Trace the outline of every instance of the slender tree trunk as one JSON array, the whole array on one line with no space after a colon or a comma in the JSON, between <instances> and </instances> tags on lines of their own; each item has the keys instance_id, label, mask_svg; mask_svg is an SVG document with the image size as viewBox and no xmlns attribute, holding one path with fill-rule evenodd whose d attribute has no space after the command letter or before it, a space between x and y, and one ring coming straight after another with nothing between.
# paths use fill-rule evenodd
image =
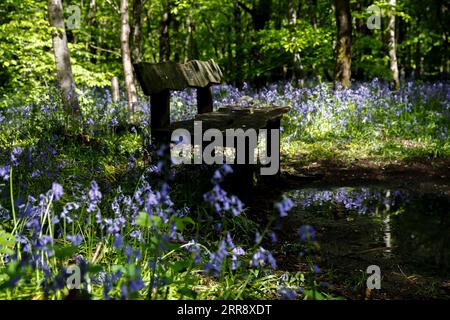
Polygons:
<instances>
[{"instance_id":1,"label":"slender tree trunk","mask_svg":"<svg viewBox=\"0 0 450 320\"><path fill-rule=\"evenodd\" d=\"M120 38L121 44L121 49L125 83L127 94L129 119L132 124L135 120L135 108L137 100L136 93L136 86L135 88L133 69L131 59L131 55L129 43L130 28L129 23L128 0L121 0L120 4L121 26Z\"/></svg>"},{"instance_id":2,"label":"slender tree trunk","mask_svg":"<svg viewBox=\"0 0 450 320\"><path fill-rule=\"evenodd\" d=\"M186 23L187 35L185 41L185 49L184 47L185 52L184 63L185 63L191 59L191 51L192 31L191 17L191 13L189 12L186 19Z\"/></svg>"},{"instance_id":3,"label":"slender tree trunk","mask_svg":"<svg viewBox=\"0 0 450 320\"><path fill-rule=\"evenodd\" d=\"M273 6L272 0L259 0L258 7L257 5L254 9L253 20L255 28L256 31L261 30L265 28L266 24L270 19L272 11L272 4Z\"/></svg>"},{"instance_id":4,"label":"slender tree trunk","mask_svg":"<svg viewBox=\"0 0 450 320\"><path fill-rule=\"evenodd\" d=\"M235 70L234 74L235 78L235 85L240 88L242 87L244 78L244 53L242 45L243 45L242 36L243 35L242 30L242 12L240 7L237 4L234 9L234 25L235 47L235 56L233 68ZM233 59L232 55L229 59Z\"/></svg>"},{"instance_id":5,"label":"slender tree trunk","mask_svg":"<svg viewBox=\"0 0 450 320\"><path fill-rule=\"evenodd\" d=\"M312 8L311 17L311 23L314 29L317 29L317 0L311 0L311 10Z\"/></svg>"},{"instance_id":6,"label":"slender tree trunk","mask_svg":"<svg viewBox=\"0 0 450 320\"><path fill-rule=\"evenodd\" d=\"M61 0L48 0L48 9L49 19L51 27L55 28L52 33L53 46L56 64L57 81L59 89L61 93L64 106L67 111L75 114L79 113L78 99L75 91L75 87L70 59L70 54L67 42L67 38L65 30L63 9Z\"/></svg>"},{"instance_id":7,"label":"slender tree trunk","mask_svg":"<svg viewBox=\"0 0 450 320\"><path fill-rule=\"evenodd\" d=\"M293 80L295 80L300 88L304 88L304 69L301 60L301 56L299 51L295 51L293 55L293 73L292 71ZM296 0L290 0L288 8L289 13L290 27L292 35L292 40L295 41L295 36L297 24L297 8L300 8L300 6Z\"/></svg>"},{"instance_id":8,"label":"slender tree trunk","mask_svg":"<svg viewBox=\"0 0 450 320\"><path fill-rule=\"evenodd\" d=\"M131 33L131 41L132 59L133 63L137 63L141 61L142 57L142 22L143 4L143 0L133 0L133 21Z\"/></svg>"},{"instance_id":9,"label":"slender tree trunk","mask_svg":"<svg viewBox=\"0 0 450 320\"><path fill-rule=\"evenodd\" d=\"M246 12L251 15L254 28L255 31L259 31L265 28L266 24L270 19L272 12L273 0L260 0L256 3L254 2L253 8L250 8L244 3L240 1L237 2L240 7ZM251 51L252 59L250 64L250 68L257 68L262 55L260 46L252 39L252 44ZM268 77L264 75L262 76L256 76L254 80L256 87L261 87L268 81Z\"/></svg>"},{"instance_id":10,"label":"slender tree trunk","mask_svg":"<svg viewBox=\"0 0 450 320\"><path fill-rule=\"evenodd\" d=\"M351 84L351 57L352 35L352 23L349 0L334 0L335 5L335 9L337 29L336 59L335 80L344 86L348 88Z\"/></svg>"},{"instance_id":11,"label":"slender tree trunk","mask_svg":"<svg viewBox=\"0 0 450 320\"><path fill-rule=\"evenodd\" d=\"M90 51L91 56L90 61L95 64L97 61L97 57L95 56L99 55L99 51L94 47L98 47L97 42L97 38L96 34L97 26L96 11L97 9L96 4L96 0L90 0L89 3L88 13L87 18L87 23L89 30L89 37L86 44L86 49Z\"/></svg>"},{"instance_id":12,"label":"slender tree trunk","mask_svg":"<svg viewBox=\"0 0 450 320\"><path fill-rule=\"evenodd\" d=\"M187 17L186 23L187 29L187 34L185 46L186 53L185 62L186 62L193 59L198 59L199 57L199 51L197 43L195 38L194 37L195 28L195 24L192 16L190 12ZM215 47L216 52L217 54L217 50Z\"/></svg>"},{"instance_id":13,"label":"slender tree trunk","mask_svg":"<svg viewBox=\"0 0 450 320\"><path fill-rule=\"evenodd\" d=\"M181 42L179 38L180 34L179 31L180 27L180 23L179 19L175 16L172 17L173 27L173 38L175 42L174 58L174 62L180 63L180 58L181 46L180 44Z\"/></svg>"},{"instance_id":14,"label":"slender tree trunk","mask_svg":"<svg viewBox=\"0 0 450 320\"><path fill-rule=\"evenodd\" d=\"M391 11L388 16L388 43L390 63L390 68L392 75L392 80L391 89L396 90L400 88L400 83L398 66L396 50L396 43L395 20L395 14ZM396 4L396 0L389 0L390 10L395 10Z\"/></svg>"},{"instance_id":15,"label":"slender tree trunk","mask_svg":"<svg viewBox=\"0 0 450 320\"><path fill-rule=\"evenodd\" d=\"M171 17L170 8L171 10L171 4L170 0L169 0L162 16L161 22L160 37L160 60L161 62L170 60L170 40L169 29Z\"/></svg>"},{"instance_id":16,"label":"slender tree trunk","mask_svg":"<svg viewBox=\"0 0 450 320\"><path fill-rule=\"evenodd\" d=\"M113 76L111 80L111 93L112 101L113 103L117 103L119 100L119 87L118 78L115 76Z\"/></svg>"},{"instance_id":17,"label":"slender tree trunk","mask_svg":"<svg viewBox=\"0 0 450 320\"><path fill-rule=\"evenodd\" d=\"M449 4L448 1L437 0L437 15L439 23L442 29L444 42L441 48L441 54L442 60L440 68L441 75L441 79L444 80L449 78L450 71L450 67L449 36L449 31L448 24L450 20L448 14L450 2Z\"/></svg>"}]
</instances>

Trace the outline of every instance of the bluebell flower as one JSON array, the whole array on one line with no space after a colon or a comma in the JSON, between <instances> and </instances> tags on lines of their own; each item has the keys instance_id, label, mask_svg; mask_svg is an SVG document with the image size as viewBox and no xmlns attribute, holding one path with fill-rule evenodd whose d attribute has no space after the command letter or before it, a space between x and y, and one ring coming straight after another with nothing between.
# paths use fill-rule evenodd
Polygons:
<instances>
[{"instance_id":1,"label":"bluebell flower","mask_svg":"<svg viewBox=\"0 0 450 320\"><path fill-rule=\"evenodd\" d=\"M208 272L212 272L215 276L219 276L222 270L223 265L225 261L225 257L229 254L227 250L226 242L223 240L221 240L217 252L211 252L210 254L210 258L209 262L205 265L205 271Z\"/></svg>"},{"instance_id":2,"label":"bluebell flower","mask_svg":"<svg viewBox=\"0 0 450 320\"><path fill-rule=\"evenodd\" d=\"M284 287L282 287L282 288L277 291L279 292L277 292L280 297L281 300L296 300L297 296L295 291L290 288Z\"/></svg>"},{"instance_id":3,"label":"bluebell flower","mask_svg":"<svg viewBox=\"0 0 450 320\"><path fill-rule=\"evenodd\" d=\"M275 204L275 205L278 210L280 214L280 217L285 217L289 214L288 213L295 205L292 200L286 197L284 197L284 199L279 203Z\"/></svg>"},{"instance_id":4,"label":"bluebell flower","mask_svg":"<svg viewBox=\"0 0 450 320\"><path fill-rule=\"evenodd\" d=\"M211 181L213 184L217 184L222 182L223 180L222 174L221 174L220 170L216 170L214 173L212 178Z\"/></svg>"},{"instance_id":5,"label":"bluebell flower","mask_svg":"<svg viewBox=\"0 0 450 320\"><path fill-rule=\"evenodd\" d=\"M53 183L52 186L52 193L55 201L58 201L62 196L64 194L62 185L61 185L57 183Z\"/></svg>"},{"instance_id":6,"label":"bluebell flower","mask_svg":"<svg viewBox=\"0 0 450 320\"><path fill-rule=\"evenodd\" d=\"M68 235L66 238L67 240L71 242L73 246L77 247L78 246L82 243L83 239L84 238L80 235Z\"/></svg>"},{"instance_id":7,"label":"bluebell flower","mask_svg":"<svg viewBox=\"0 0 450 320\"><path fill-rule=\"evenodd\" d=\"M251 265L257 267L264 267L266 264L267 256L267 252L264 248L260 247L254 254L251 261Z\"/></svg>"},{"instance_id":8,"label":"bluebell flower","mask_svg":"<svg viewBox=\"0 0 450 320\"><path fill-rule=\"evenodd\" d=\"M91 201L96 203L100 201L102 198L102 194L96 181L95 181L93 182L92 182L90 191L89 192L89 197Z\"/></svg>"},{"instance_id":9,"label":"bluebell flower","mask_svg":"<svg viewBox=\"0 0 450 320\"><path fill-rule=\"evenodd\" d=\"M143 282L141 277L139 276L135 279L133 279L129 281L129 287L131 292L136 292L144 288L145 286Z\"/></svg>"},{"instance_id":10,"label":"bluebell flower","mask_svg":"<svg viewBox=\"0 0 450 320\"><path fill-rule=\"evenodd\" d=\"M133 230L130 234L130 237L135 238L139 241L142 242L144 242L143 235L142 237L142 232L138 229Z\"/></svg>"},{"instance_id":11,"label":"bluebell flower","mask_svg":"<svg viewBox=\"0 0 450 320\"><path fill-rule=\"evenodd\" d=\"M19 157L20 157L23 151L21 147L14 147L11 154L11 164L14 166L18 166L20 161L19 162Z\"/></svg>"},{"instance_id":12,"label":"bluebell flower","mask_svg":"<svg viewBox=\"0 0 450 320\"><path fill-rule=\"evenodd\" d=\"M316 273L320 273L321 270L320 269L315 263L313 266L313 272Z\"/></svg>"},{"instance_id":13,"label":"bluebell flower","mask_svg":"<svg viewBox=\"0 0 450 320\"><path fill-rule=\"evenodd\" d=\"M256 244L260 244L262 240L262 237L260 233L258 232L256 232L255 237L255 242Z\"/></svg>"},{"instance_id":14,"label":"bluebell flower","mask_svg":"<svg viewBox=\"0 0 450 320\"><path fill-rule=\"evenodd\" d=\"M204 200L212 206L219 215L219 216L224 217L227 212L231 212L234 217L242 213L244 209L243 203L234 195L228 196L227 192L222 189L220 185L216 184L211 191L204 194Z\"/></svg>"},{"instance_id":15,"label":"bluebell flower","mask_svg":"<svg viewBox=\"0 0 450 320\"><path fill-rule=\"evenodd\" d=\"M315 232L314 228L310 225L305 225L301 226L298 232L300 239L302 242L313 241L315 240Z\"/></svg>"},{"instance_id":16,"label":"bluebell flower","mask_svg":"<svg viewBox=\"0 0 450 320\"><path fill-rule=\"evenodd\" d=\"M272 269L276 269L277 267L276 261L272 254L272 253L269 252L267 255L267 260L271 268Z\"/></svg>"},{"instance_id":17,"label":"bluebell flower","mask_svg":"<svg viewBox=\"0 0 450 320\"><path fill-rule=\"evenodd\" d=\"M276 243L278 240L275 232L271 232L271 239L272 243Z\"/></svg>"},{"instance_id":18,"label":"bluebell flower","mask_svg":"<svg viewBox=\"0 0 450 320\"><path fill-rule=\"evenodd\" d=\"M3 166L5 167L0 167L0 178L4 180L4 181L8 181L9 179L10 170L10 166Z\"/></svg>"},{"instance_id":19,"label":"bluebell flower","mask_svg":"<svg viewBox=\"0 0 450 320\"><path fill-rule=\"evenodd\" d=\"M126 285L124 283L121 287L121 298L122 300L126 300L128 296L129 292L128 294L128 289Z\"/></svg>"},{"instance_id":20,"label":"bluebell flower","mask_svg":"<svg viewBox=\"0 0 450 320\"><path fill-rule=\"evenodd\" d=\"M123 245L123 237L121 235L117 234L114 237L114 247L117 249L122 249Z\"/></svg>"},{"instance_id":21,"label":"bluebell flower","mask_svg":"<svg viewBox=\"0 0 450 320\"><path fill-rule=\"evenodd\" d=\"M235 247L231 237L230 233L227 233L227 235L226 240L228 245L230 249L234 249Z\"/></svg>"}]
</instances>

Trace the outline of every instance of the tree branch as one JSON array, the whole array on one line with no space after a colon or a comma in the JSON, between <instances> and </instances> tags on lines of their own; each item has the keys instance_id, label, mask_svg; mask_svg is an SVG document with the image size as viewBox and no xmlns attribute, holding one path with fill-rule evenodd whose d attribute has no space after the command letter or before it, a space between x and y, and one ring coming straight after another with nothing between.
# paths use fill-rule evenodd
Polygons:
<instances>
[{"instance_id":1,"label":"tree branch","mask_svg":"<svg viewBox=\"0 0 450 320\"><path fill-rule=\"evenodd\" d=\"M117 55L117 56L121 56L122 55L118 52L103 48L90 44L89 45L89 46L95 49L106 52Z\"/></svg>"}]
</instances>

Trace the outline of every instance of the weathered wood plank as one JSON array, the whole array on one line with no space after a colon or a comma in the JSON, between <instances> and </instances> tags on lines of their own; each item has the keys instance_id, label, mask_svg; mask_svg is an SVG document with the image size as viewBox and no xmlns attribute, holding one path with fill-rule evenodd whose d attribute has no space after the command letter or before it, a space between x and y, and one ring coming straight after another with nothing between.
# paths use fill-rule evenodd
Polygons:
<instances>
[{"instance_id":1,"label":"weathered wood plank","mask_svg":"<svg viewBox=\"0 0 450 320\"><path fill-rule=\"evenodd\" d=\"M173 90L178 91L186 89L187 87L200 88L205 88L211 85L223 83L223 75L221 69L214 60L205 61L193 60L184 64L180 64L172 62L165 62L153 64L142 62L134 65L137 78L143 90L145 95L150 95L158 93L164 90Z\"/></svg>"},{"instance_id":2,"label":"weathered wood plank","mask_svg":"<svg viewBox=\"0 0 450 320\"><path fill-rule=\"evenodd\" d=\"M193 120L189 120L174 122L166 129L170 132L176 129L181 128L186 129L193 134L194 130L194 121L202 121L202 130L204 131L212 128L217 129L225 133L225 130L233 128L236 129L241 128L245 130L251 128L256 130L268 127L268 124L280 119L284 113L288 112L289 108L285 107L261 108L262 109L254 108L251 110L244 110L248 107L237 107L233 106L229 108L222 108L215 112L211 112L197 115Z\"/></svg>"}]
</instances>

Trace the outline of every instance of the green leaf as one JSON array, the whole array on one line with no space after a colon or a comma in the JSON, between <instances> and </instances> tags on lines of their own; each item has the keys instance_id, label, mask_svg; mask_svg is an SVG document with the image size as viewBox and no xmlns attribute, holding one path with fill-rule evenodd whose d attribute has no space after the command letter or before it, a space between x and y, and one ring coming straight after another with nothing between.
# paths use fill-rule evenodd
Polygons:
<instances>
[{"instance_id":1,"label":"green leaf","mask_svg":"<svg viewBox=\"0 0 450 320\"><path fill-rule=\"evenodd\" d=\"M75 247L71 246L63 246L65 247L60 246L59 247L55 247L55 257L59 259L61 259L73 256L79 250Z\"/></svg>"},{"instance_id":2,"label":"green leaf","mask_svg":"<svg viewBox=\"0 0 450 320\"><path fill-rule=\"evenodd\" d=\"M12 254L14 252L13 249L15 245L15 237L12 235L3 230L0 230L0 253L8 254Z\"/></svg>"},{"instance_id":3,"label":"green leaf","mask_svg":"<svg viewBox=\"0 0 450 320\"><path fill-rule=\"evenodd\" d=\"M145 212L140 212L139 215L136 220L136 224L143 227L156 227L162 224L162 220L160 217L156 216L151 216L151 217Z\"/></svg>"}]
</instances>

